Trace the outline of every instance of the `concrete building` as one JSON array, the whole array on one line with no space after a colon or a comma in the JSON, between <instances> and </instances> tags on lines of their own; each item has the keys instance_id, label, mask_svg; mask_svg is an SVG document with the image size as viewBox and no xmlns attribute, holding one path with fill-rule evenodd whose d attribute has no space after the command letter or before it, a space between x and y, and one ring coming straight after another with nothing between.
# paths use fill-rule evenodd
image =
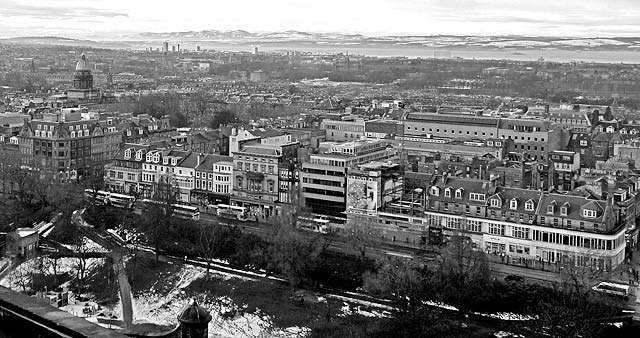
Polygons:
<instances>
[{"instance_id":1,"label":"concrete building","mask_svg":"<svg viewBox=\"0 0 640 338\"><path fill-rule=\"evenodd\" d=\"M564 150L569 136L560 128L553 129L548 122L537 119L518 119L459 114L415 113L409 113L404 120L404 137L415 137L413 136L458 139L479 139L492 138L513 139L508 152L528 160L545 159L549 150Z\"/></svg>"},{"instance_id":2,"label":"concrete building","mask_svg":"<svg viewBox=\"0 0 640 338\"><path fill-rule=\"evenodd\" d=\"M328 142L321 144L321 150L319 154L311 154L308 162L303 163L300 175L300 182L302 203L314 213L336 216L342 216L346 209L347 169L362 164L377 161L383 161L397 158L397 150L388 147L388 142L382 141L366 140L341 143Z\"/></svg>"},{"instance_id":3,"label":"concrete building","mask_svg":"<svg viewBox=\"0 0 640 338\"><path fill-rule=\"evenodd\" d=\"M402 170L400 164L389 162L371 162L359 165L354 168L347 168L347 179L346 214L352 213L368 215L376 215L378 210L385 207L389 203L400 198L403 192L403 179Z\"/></svg>"},{"instance_id":4,"label":"concrete building","mask_svg":"<svg viewBox=\"0 0 640 338\"><path fill-rule=\"evenodd\" d=\"M430 135L434 137L459 138L491 138L498 137L499 118L457 114L414 113L409 113L404 120L403 136L425 136Z\"/></svg>"},{"instance_id":5,"label":"concrete building","mask_svg":"<svg viewBox=\"0 0 640 338\"><path fill-rule=\"evenodd\" d=\"M352 121L344 120L334 120L324 119L321 124L320 129L325 130L325 140L333 142L339 142L361 140L365 138L365 121L362 119L356 119Z\"/></svg>"},{"instance_id":6,"label":"concrete building","mask_svg":"<svg viewBox=\"0 0 640 338\"><path fill-rule=\"evenodd\" d=\"M526 119L500 118L497 137L505 139L512 139L513 141L508 152L518 153L526 160L543 160L547 158L549 152L555 150L565 150L568 139L568 132L559 127L553 128L550 123L542 120L534 119Z\"/></svg>"}]
</instances>

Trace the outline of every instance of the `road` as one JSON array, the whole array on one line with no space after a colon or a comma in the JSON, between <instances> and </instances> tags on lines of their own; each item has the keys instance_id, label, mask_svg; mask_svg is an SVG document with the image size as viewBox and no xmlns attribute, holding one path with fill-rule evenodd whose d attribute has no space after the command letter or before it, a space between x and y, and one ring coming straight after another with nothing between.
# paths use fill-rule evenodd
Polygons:
<instances>
[{"instance_id":1,"label":"road","mask_svg":"<svg viewBox=\"0 0 640 338\"><path fill-rule=\"evenodd\" d=\"M198 259L190 259L162 254L158 259L175 264L185 264L205 268L209 268L213 271L253 279L274 284L289 285L286 280L263 273L237 268L225 263L217 262L208 262ZM390 309L391 304L387 301L363 294L334 289L321 288L316 290L328 297L346 300L351 302L386 310ZM493 273L504 275L515 274L542 281L547 281L551 280L559 282L557 274L551 272L528 269L522 267L499 264L492 264L490 267ZM108 232L101 232L90 226L85 228L85 233L98 243L111 250L117 250L129 248L128 244L118 237ZM253 231L264 235L270 232L268 228L249 222L240 226L246 231ZM501 326L495 322L479 321L469 318L464 319L480 327L496 330ZM346 247L348 243L334 240L331 245L340 250L354 250ZM378 248L370 251L376 254L388 255L391 251L386 251L392 248ZM229 224L209 217L202 219L206 222L228 226ZM157 254L152 248L142 247L143 251L153 255ZM398 254L403 254L411 249L407 248L398 252ZM85 223L79 216L79 223ZM633 319L637 316L638 312L636 312Z\"/></svg>"}]
</instances>

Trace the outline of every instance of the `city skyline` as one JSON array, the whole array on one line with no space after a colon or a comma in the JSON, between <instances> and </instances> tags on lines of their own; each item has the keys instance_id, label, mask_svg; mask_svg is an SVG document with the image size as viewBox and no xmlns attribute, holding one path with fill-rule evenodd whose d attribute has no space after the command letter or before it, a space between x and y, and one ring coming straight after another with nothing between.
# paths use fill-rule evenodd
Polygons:
<instances>
[{"instance_id":1,"label":"city skyline","mask_svg":"<svg viewBox=\"0 0 640 338\"><path fill-rule=\"evenodd\" d=\"M249 0L222 3L215 1L185 0L178 5L157 4L146 1L103 0L83 1L71 0L55 1L49 0L29 1L0 0L3 10L0 14L0 33L6 37L55 35L75 38L108 39L143 32L172 32L210 30L244 30L254 32L295 31L352 33L367 35L511 35L589 37L640 36L640 4L630 0L599 1L593 0L555 2L551 1L538 2L498 0L494 1L478 0L445 1L435 0L418 1L414 0L379 0L374 3L361 0L347 1L329 0L321 2L278 0L268 2Z\"/></svg>"}]
</instances>

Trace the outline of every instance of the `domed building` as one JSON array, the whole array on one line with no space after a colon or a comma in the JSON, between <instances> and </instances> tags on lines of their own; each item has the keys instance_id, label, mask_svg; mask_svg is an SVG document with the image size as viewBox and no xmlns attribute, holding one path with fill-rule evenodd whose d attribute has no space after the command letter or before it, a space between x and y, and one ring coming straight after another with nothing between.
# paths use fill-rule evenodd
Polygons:
<instances>
[{"instance_id":1,"label":"domed building","mask_svg":"<svg viewBox=\"0 0 640 338\"><path fill-rule=\"evenodd\" d=\"M71 100L83 103L100 101L101 97L101 91L93 89L93 76L89 68L85 54L82 54L81 59L77 62L73 78L73 88L67 91L67 97Z\"/></svg>"},{"instance_id":2,"label":"domed building","mask_svg":"<svg viewBox=\"0 0 640 338\"><path fill-rule=\"evenodd\" d=\"M195 299L192 299L190 303L181 312L177 317L180 325L179 334L180 332L179 338L208 338L208 324L212 319L212 317L206 309L198 305Z\"/></svg>"}]
</instances>

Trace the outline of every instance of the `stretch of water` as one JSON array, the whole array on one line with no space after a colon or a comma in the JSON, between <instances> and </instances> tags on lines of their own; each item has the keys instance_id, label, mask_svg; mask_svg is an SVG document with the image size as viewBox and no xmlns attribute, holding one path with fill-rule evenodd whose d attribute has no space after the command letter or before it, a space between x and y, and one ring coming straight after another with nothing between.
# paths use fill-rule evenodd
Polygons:
<instances>
[{"instance_id":1,"label":"stretch of water","mask_svg":"<svg viewBox=\"0 0 640 338\"><path fill-rule=\"evenodd\" d=\"M258 46L260 51L293 51L323 53L346 53L360 55L383 57L399 56L413 58L432 58L443 51L450 52L452 57L458 57L466 59L501 60L536 61L542 57L545 61L562 62L580 62L640 64L640 50L635 49L606 51L602 50L583 50L528 48L506 48L502 49L476 48L436 48L417 45L412 45L352 43L337 44L333 43L299 42L284 42L263 44ZM252 52L257 45L248 43L229 43L210 41L199 41L197 42L183 42L184 48L195 49L197 45L204 49Z\"/></svg>"}]
</instances>

